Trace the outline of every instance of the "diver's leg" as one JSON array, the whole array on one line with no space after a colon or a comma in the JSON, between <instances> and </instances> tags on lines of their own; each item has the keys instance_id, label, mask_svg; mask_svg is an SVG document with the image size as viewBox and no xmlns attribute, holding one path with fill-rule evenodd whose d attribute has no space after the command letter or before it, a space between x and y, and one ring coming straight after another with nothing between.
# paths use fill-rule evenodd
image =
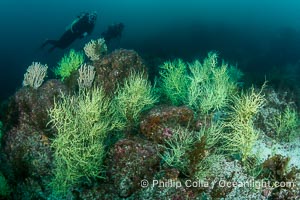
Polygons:
<instances>
[{"instance_id":1,"label":"diver's leg","mask_svg":"<svg viewBox=\"0 0 300 200\"><path fill-rule=\"evenodd\" d=\"M48 51L48 52L52 52L56 47L55 45L51 47Z\"/></svg>"},{"instance_id":2,"label":"diver's leg","mask_svg":"<svg viewBox=\"0 0 300 200\"><path fill-rule=\"evenodd\" d=\"M41 46L41 48L43 48L47 45L50 44L54 46L56 46L57 42L57 40L49 40L47 39Z\"/></svg>"}]
</instances>

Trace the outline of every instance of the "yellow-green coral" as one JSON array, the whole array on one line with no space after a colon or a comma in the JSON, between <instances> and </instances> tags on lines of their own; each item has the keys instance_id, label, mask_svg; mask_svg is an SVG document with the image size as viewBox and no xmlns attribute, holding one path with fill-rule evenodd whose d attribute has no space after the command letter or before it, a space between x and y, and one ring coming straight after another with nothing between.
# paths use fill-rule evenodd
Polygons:
<instances>
[{"instance_id":1,"label":"yellow-green coral","mask_svg":"<svg viewBox=\"0 0 300 200\"><path fill-rule=\"evenodd\" d=\"M228 68L227 64L223 63L218 67L217 53L213 52L208 53L208 57L204 59L203 63L201 63L197 60L193 63L188 66L191 72L189 89L188 96L188 105L194 108L194 109L203 113L206 113L213 110L218 110L225 106L227 103L229 95L232 93L236 86L235 82L235 78L230 78L230 74L228 72Z\"/></svg>"},{"instance_id":2,"label":"yellow-green coral","mask_svg":"<svg viewBox=\"0 0 300 200\"><path fill-rule=\"evenodd\" d=\"M286 107L284 111L276 116L274 116L274 126L276 133L276 135L277 139L282 140L286 140L288 141L292 135L292 132L298 127L299 123L298 114L296 110L288 106L289 107Z\"/></svg>"},{"instance_id":3,"label":"yellow-green coral","mask_svg":"<svg viewBox=\"0 0 300 200\"><path fill-rule=\"evenodd\" d=\"M186 173L188 172L189 164L189 160L187 156L188 151L191 151L193 147L196 140L195 133L192 132L186 128L178 127L169 131L172 132L172 136L170 138L166 138L165 142L166 143L162 146L165 151L160 156L167 165L176 168L181 171L181 172Z\"/></svg>"},{"instance_id":4,"label":"yellow-green coral","mask_svg":"<svg viewBox=\"0 0 300 200\"><path fill-rule=\"evenodd\" d=\"M219 143L221 138L222 138L223 131L223 127L222 123L219 123L211 121L211 122L210 126L206 127L206 126L201 127L201 128L197 133L197 140L200 141L201 141L202 137L205 137L205 147L206 149L210 149L214 147L215 145Z\"/></svg>"},{"instance_id":5,"label":"yellow-green coral","mask_svg":"<svg viewBox=\"0 0 300 200\"><path fill-rule=\"evenodd\" d=\"M239 123L235 124L232 120L232 122L229 122L226 126L229 130L231 132L223 134L223 138L225 143L223 149L232 154L234 154L241 155L242 159L242 161L244 161L248 158L251 153L253 146L258 138L258 132L254 129L252 121L250 121L246 123Z\"/></svg>"},{"instance_id":6,"label":"yellow-green coral","mask_svg":"<svg viewBox=\"0 0 300 200\"><path fill-rule=\"evenodd\" d=\"M142 73L132 72L128 78L124 82L123 86L118 88L116 92L116 95L114 99L115 107L117 109L120 116L125 123L132 125L137 125L141 112L152 107L157 100L157 98L152 87L150 83L147 79Z\"/></svg>"},{"instance_id":7,"label":"yellow-green coral","mask_svg":"<svg viewBox=\"0 0 300 200\"><path fill-rule=\"evenodd\" d=\"M73 49L71 49L69 53L64 55L64 56L60 61L58 64L57 68L54 71L55 75L61 77L61 80L63 80L71 75L71 73L79 68L84 61L84 54L80 52L77 52Z\"/></svg>"},{"instance_id":8,"label":"yellow-green coral","mask_svg":"<svg viewBox=\"0 0 300 200\"><path fill-rule=\"evenodd\" d=\"M50 185L55 195L65 195L71 187L83 181L88 181L92 178L98 177L103 165L103 160L105 153L105 149L104 140L107 136L108 132L116 128L121 128L122 124L118 121L112 108L110 99L107 99L102 88L94 88L91 90L80 91L78 95L71 96L62 94L60 100L55 100L53 108L49 110L50 121L49 123L57 130L57 134L51 145L54 151L54 177Z\"/></svg>"},{"instance_id":9,"label":"yellow-green coral","mask_svg":"<svg viewBox=\"0 0 300 200\"><path fill-rule=\"evenodd\" d=\"M222 138L224 143L223 148L226 151L232 154L237 154L241 155L243 162L250 156L252 148L258 137L258 133L255 129L253 123L253 119L263 105L265 101L264 95L262 94L262 90L265 85L263 87L259 92L255 92L255 89L252 87L247 93L243 93L240 95L233 96L231 106L230 106L226 122L224 122L224 127L227 132L223 134Z\"/></svg>"},{"instance_id":10,"label":"yellow-green coral","mask_svg":"<svg viewBox=\"0 0 300 200\"><path fill-rule=\"evenodd\" d=\"M202 63L198 60L195 61L187 65L183 61L179 59L172 62L167 62L162 65L160 73L162 85L161 88L164 95L170 100L173 105L177 105L186 104L192 107L196 111L206 114L210 111L218 110L224 107L227 103L229 95L231 95L236 87L236 82L241 75L241 73L236 67L228 67L228 65L223 62L219 66L218 61L218 55L214 52L209 52L207 57Z\"/></svg>"},{"instance_id":11,"label":"yellow-green coral","mask_svg":"<svg viewBox=\"0 0 300 200\"><path fill-rule=\"evenodd\" d=\"M188 83L187 68L185 63L180 59L179 59L172 62L169 61L164 63L160 68L161 68L160 74L161 78L161 89L163 93L167 98L169 100L170 100L173 105L181 105L185 102L186 102L188 87Z\"/></svg>"},{"instance_id":12,"label":"yellow-green coral","mask_svg":"<svg viewBox=\"0 0 300 200\"><path fill-rule=\"evenodd\" d=\"M254 115L256 115L261 107L264 105L265 101L264 95L262 94L262 90L265 86L265 84L264 84L259 92L255 92L255 89L252 87L247 93L243 93L240 95L233 95L232 98L232 104L230 107L231 110L230 115L230 119L238 123L246 123L253 119Z\"/></svg>"}]
</instances>

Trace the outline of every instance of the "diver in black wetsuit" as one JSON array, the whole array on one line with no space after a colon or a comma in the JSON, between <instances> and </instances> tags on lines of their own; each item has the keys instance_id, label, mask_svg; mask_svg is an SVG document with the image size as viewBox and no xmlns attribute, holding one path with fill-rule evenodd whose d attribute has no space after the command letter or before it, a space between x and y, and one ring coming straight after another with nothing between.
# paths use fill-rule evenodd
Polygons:
<instances>
[{"instance_id":1,"label":"diver in black wetsuit","mask_svg":"<svg viewBox=\"0 0 300 200\"><path fill-rule=\"evenodd\" d=\"M112 39L119 39L121 38L124 27L124 24L122 23L116 23L118 24L113 24L109 26L108 26L107 30L102 33L101 35L105 40L105 41L108 45Z\"/></svg>"},{"instance_id":2,"label":"diver in black wetsuit","mask_svg":"<svg viewBox=\"0 0 300 200\"><path fill-rule=\"evenodd\" d=\"M54 46L49 49L50 53L52 51L56 48L64 49L66 48L77 39L80 38L80 39L88 35L90 35L94 28L96 21L97 16L96 12L94 12L88 13L84 12L75 19L60 38L59 40L48 40L44 43L42 44L41 48L45 47L48 43Z\"/></svg>"}]
</instances>

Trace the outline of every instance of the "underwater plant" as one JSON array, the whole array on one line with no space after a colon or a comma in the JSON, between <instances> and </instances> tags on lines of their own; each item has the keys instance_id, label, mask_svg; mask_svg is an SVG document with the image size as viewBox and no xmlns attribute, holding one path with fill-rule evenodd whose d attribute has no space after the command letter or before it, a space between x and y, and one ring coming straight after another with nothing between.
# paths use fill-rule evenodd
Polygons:
<instances>
[{"instance_id":1,"label":"underwater plant","mask_svg":"<svg viewBox=\"0 0 300 200\"><path fill-rule=\"evenodd\" d=\"M251 151L255 143L258 138L258 134L257 130L255 130L253 122L254 117L258 112L263 105L265 101L264 94L263 96L262 91L265 86L265 83L259 92L257 93L253 87L248 91L239 95L234 95L232 98L232 103L231 103L226 121L224 123L224 127L226 131L222 136L223 141L224 143L222 148L227 152L233 155L240 155L244 162L251 155Z\"/></svg>"},{"instance_id":2,"label":"underwater plant","mask_svg":"<svg viewBox=\"0 0 300 200\"><path fill-rule=\"evenodd\" d=\"M191 151L188 152L190 163L190 174L194 177L200 180L204 179L204 177L211 176L213 173L213 168L217 167L218 163L217 161L222 157L220 153L216 151L216 150L220 144L222 138L223 130L223 124L219 122L215 122L211 120L210 124L206 126L201 127L200 130L195 133L196 139Z\"/></svg>"},{"instance_id":3,"label":"underwater plant","mask_svg":"<svg viewBox=\"0 0 300 200\"><path fill-rule=\"evenodd\" d=\"M299 120L297 111L289 106L287 106L282 113L277 114L279 115L274 116L274 124L276 135L277 140L288 141L290 140L292 136L292 132L295 131L299 124Z\"/></svg>"},{"instance_id":4,"label":"underwater plant","mask_svg":"<svg viewBox=\"0 0 300 200\"><path fill-rule=\"evenodd\" d=\"M37 62L33 62L32 65L29 66L26 73L24 75L23 86L29 86L35 89L39 88L42 84L46 75L48 67L47 65L42 65L41 63Z\"/></svg>"},{"instance_id":5,"label":"underwater plant","mask_svg":"<svg viewBox=\"0 0 300 200\"><path fill-rule=\"evenodd\" d=\"M66 195L69 190L77 184L84 182L91 182L92 179L98 177L103 169L103 160L105 153L105 148L104 141L109 131L121 128L122 124L116 120L113 109L109 99L105 97L103 89L99 87L88 90L80 91L78 95L73 95L73 96L61 94L61 100L55 100L53 109L48 110L50 119L49 123L57 130L57 134L51 145L54 150L54 165L55 167L53 172L54 176L50 185L54 194L60 196Z\"/></svg>"},{"instance_id":6,"label":"underwater plant","mask_svg":"<svg viewBox=\"0 0 300 200\"><path fill-rule=\"evenodd\" d=\"M182 173L193 177L200 178L200 176L205 175L204 171L200 172L199 170L203 170L206 169L208 173L210 167L213 162L212 160L216 160L219 155L215 152L215 148L220 139L222 134L222 125L217 123L209 126L201 128L200 131L193 131L186 127L179 126L173 129L168 129L168 136L165 140L164 144L160 146L165 150L160 156L165 163L169 166L173 167L177 169Z\"/></svg>"},{"instance_id":7,"label":"underwater plant","mask_svg":"<svg viewBox=\"0 0 300 200\"><path fill-rule=\"evenodd\" d=\"M162 93L170 100L173 105L180 105L185 104L190 106L197 112L207 114L208 112L218 110L222 108L227 104L229 96L231 95L236 88L238 79L242 76L242 73L236 68L222 62L222 64L218 66L218 56L216 52L209 52L207 56L202 63L198 60L196 60L192 63L186 64L181 60L179 59L172 62L166 62L161 67L160 75Z\"/></svg>"},{"instance_id":8,"label":"underwater plant","mask_svg":"<svg viewBox=\"0 0 300 200\"><path fill-rule=\"evenodd\" d=\"M207 57L204 60L202 64L197 60L189 65L189 69L191 73L189 77L190 81L188 96L188 105L204 114L210 111L218 110L224 107L227 103L229 95L233 93L236 86L235 80L240 76L236 67L235 70L230 70L235 72L236 76L231 78L228 69L229 69L228 65L223 62L220 67L218 64L218 56L216 52L209 52Z\"/></svg>"},{"instance_id":9,"label":"underwater plant","mask_svg":"<svg viewBox=\"0 0 300 200\"><path fill-rule=\"evenodd\" d=\"M165 153L159 155L162 159L168 166L173 167L185 174L189 171L189 166L190 162L188 156L187 158L187 153L192 150L193 147L196 140L195 134L191 133L191 131L186 128L180 127L180 126L176 128L169 131L173 132L171 137L166 139L164 145L162 145L164 152Z\"/></svg>"},{"instance_id":10,"label":"underwater plant","mask_svg":"<svg viewBox=\"0 0 300 200\"><path fill-rule=\"evenodd\" d=\"M161 71L160 69L161 84L160 89L161 87L162 92L173 105L180 105L184 104L187 100L187 94L189 83L186 64L181 59L177 59L172 62L169 61L160 66Z\"/></svg>"},{"instance_id":11,"label":"underwater plant","mask_svg":"<svg viewBox=\"0 0 300 200\"><path fill-rule=\"evenodd\" d=\"M60 61L54 71L55 75L60 77L62 81L70 76L73 71L77 70L84 61L84 54L80 52L77 52L73 49L71 49L69 53L64 55L64 56Z\"/></svg>"},{"instance_id":12,"label":"underwater plant","mask_svg":"<svg viewBox=\"0 0 300 200\"><path fill-rule=\"evenodd\" d=\"M128 124L135 125L138 123L141 112L152 107L158 100L158 98L155 94L154 90L149 82L143 73L131 72L130 76L124 80L123 86L119 86L115 94L114 100L115 108L117 109L120 116L123 121Z\"/></svg>"},{"instance_id":13,"label":"underwater plant","mask_svg":"<svg viewBox=\"0 0 300 200\"><path fill-rule=\"evenodd\" d=\"M205 138L205 149L210 149L212 148L219 143L223 133L223 124L218 122L211 121L209 126L204 126L198 131L196 136L198 141L201 141L204 136Z\"/></svg>"}]
</instances>

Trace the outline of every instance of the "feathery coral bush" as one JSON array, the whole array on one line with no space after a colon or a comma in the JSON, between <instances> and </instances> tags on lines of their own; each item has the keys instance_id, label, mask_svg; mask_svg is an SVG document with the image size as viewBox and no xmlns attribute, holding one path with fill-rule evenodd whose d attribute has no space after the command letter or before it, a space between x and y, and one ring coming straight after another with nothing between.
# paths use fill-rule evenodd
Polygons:
<instances>
[{"instance_id":1,"label":"feathery coral bush","mask_svg":"<svg viewBox=\"0 0 300 200\"><path fill-rule=\"evenodd\" d=\"M217 54L214 52L209 52L207 58L204 59L203 63L201 63L197 60L189 65L189 68L192 74L189 76L190 82L188 97L188 105L194 108L194 109L203 113L207 113L213 110L218 110L226 105L229 95L232 93L236 86L234 78L230 78L230 74L228 72L228 65L224 63L221 64L221 66L218 66Z\"/></svg>"},{"instance_id":2,"label":"feathery coral bush","mask_svg":"<svg viewBox=\"0 0 300 200\"><path fill-rule=\"evenodd\" d=\"M29 86L35 89L39 88L42 84L46 75L48 67L47 65L42 65L41 63L37 62L33 62L32 65L29 66L26 73L24 75L23 86Z\"/></svg>"},{"instance_id":3,"label":"feathery coral bush","mask_svg":"<svg viewBox=\"0 0 300 200\"><path fill-rule=\"evenodd\" d=\"M293 134L292 132L295 131L299 124L299 120L297 111L289 106L285 108L283 112L278 115L274 116L274 126L277 136L276 134L277 139L285 141L289 141L291 138Z\"/></svg>"},{"instance_id":4,"label":"feathery coral bush","mask_svg":"<svg viewBox=\"0 0 300 200\"><path fill-rule=\"evenodd\" d=\"M51 145L54 150L54 163L55 167L54 172L54 177L50 185L55 195L66 195L69 189L77 184L81 183L83 180L88 181L92 178L98 177L102 167L105 153L104 139L107 137L108 132L116 128L121 128L122 125L115 116L115 112L111 106L110 100L106 98L102 88L94 88L91 90L85 90L76 95L71 96L62 94L61 99L54 102L54 107L49 110L50 122L49 122L57 131L56 137Z\"/></svg>"},{"instance_id":5,"label":"feathery coral bush","mask_svg":"<svg viewBox=\"0 0 300 200\"><path fill-rule=\"evenodd\" d=\"M64 55L64 56L60 61L54 71L55 75L61 77L61 80L65 80L64 79L69 77L73 71L77 70L81 65L84 61L84 54L80 52L77 52L73 49L71 49L69 53Z\"/></svg>"},{"instance_id":6,"label":"feathery coral bush","mask_svg":"<svg viewBox=\"0 0 300 200\"><path fill-rule=\"evenodd\" d=\"M97 39L99 40L92 40L84 46L84 51L86 55L91 61L95 61L100 59L103 55L107 53L107 45L105 44L105 40L102 38Z\"/></svg>"},{"instance_id":7,"label":"feathery coral bush","mask_svg":"<svg viewBox=\"0 0 300 200\"><path fill-rule=\"evenodd\" d=\"M96 71L95 72L95 67L90 65L82 64L78 71L79 73L79 78L77 79L78 85L80 89L86 89L91 87L95 77Z\"/></svg>"},{"instance_id":8,"label":"feathery coral bush","mask_svg":"<svg viewBox=\"0 0 300 200\"><path fill-rule=\"evenodd\" d=\"M187 156L188 151L191 151L193 147L196 140L195 133L192 132L186 128L178 127L169 131L173 133L171 137L166 139L164 145L162 146L165 151L160 156L167 165L175 168L179 170L184 173L188 173L189 167L190 162L188 157Z\"/></svg>"},{"instance_id":9,"label":"feathery coral bush","mask_svg":"<svg viewBox=\"0 0 300 200\"><path fill-rule=\"evenodd\" d=\"M218 65L218 55L214 52L209 52L207 57L202 63L198 60L195 61L187 65L181 59L171 62L167 62L162 65L160 73L161 79L161 89L163 94L170 100L173 105L177 105L186 104L192 107L196 111L206 114L210 111L218 110L224 107L227 103L229 95L231 95L236 87L236 82L243 74L235 67L229 67L224 62L220 65Z\"/></svg>"},{"instance_id":10,"label":"feathery coral bush","mask_svg":"<svg viewBox=\"0 0 300 200\"><path fill-rule=\"evenodd\" d=\"M132 124L134 125L138 122L141 112L152 107L157 100L158 99L155 94L153 89L150 83L147 79L142 73L132 72L128 78L124 80L124 85L118 88L114 100L115 108L117 109L119 114L124 122L128 124Z\"/></svg>"},{"instance_id":11,"label":"feathery coral bush","mask_svg":"<svg viewBox=\"0 0 300 200\"><path fill-rule=\"evenodd\" d=\"M223 133L223 124L218 122L211 121L209 126L205 127L201 127L201 128L197 133L197 140L200 141L201 141L202 137L205 137L205 147L206 149L210 149L212 148L219 143Z\"/></svg>"},{"instance_id":12,"label":"feathery coral bush","mask_svg":"<svg viewBox=\"0 0 300 200\"><path fill-rule=\"evenodd\" d=\"M263 105L265 101L264 94L263 96L262 91L265 86L264 84L259 92L255 92L253 86L247 93L243 93L232 97L232 103L229 107L229 113L228 111L227 121L224 122L224 128L228 131L222 135L222 139L224 143L223 148L226 151L232 154L238 154L242 156L242 161L246 161L246 160L250 155L252 149L258 137L258 133L255 129L253 123L254 117L258 112Z\"/></svg>"},{"instance_id":13,"label":"feathery coral bush","mask_svg":"<svg viewBox=\"0 0 300 200\"><path fill-rule=\"evenodd\" d=\"M179 59L172 62L169 61L164 63L160 68L161 68L160 74L161 78L161 89L164 95L170 100L173 105L181 105L186 102L188 87L188 77L186 64L180 59Z\"/></svg>"}]
</instances>

